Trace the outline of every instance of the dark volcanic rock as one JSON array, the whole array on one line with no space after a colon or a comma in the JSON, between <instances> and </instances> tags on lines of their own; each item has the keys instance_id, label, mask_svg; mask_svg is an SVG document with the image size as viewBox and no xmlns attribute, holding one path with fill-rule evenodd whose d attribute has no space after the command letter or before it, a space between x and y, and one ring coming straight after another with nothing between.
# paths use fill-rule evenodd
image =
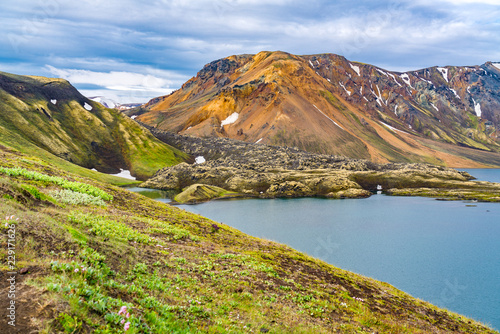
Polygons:
<instances>
[{"instance_id":1,"label":"dark volcanic rock","mask_svg":"<svg viewBox=\"0 0 500 334\"><path fill-rule=\"evenodd\" d=\"M500 185L482 182L469 181L474 178L465 172L460 172L454 169L425 164L408 164L400 163L378 164L365 160L359 160L336 156L313 154L292 148L255 144L224 138L197 138L151 129L152 133L161 140L194 156L203 156L207 162L190 164L184 163L159 170L153 177L141 186L160 189L183 189L194 184L204 184L219 187L226 190L261 198L318 196L333 198L356 198L369 196L380 187L385 190L392 189L417 189L421 188L444 189L481 189L500 193Z\"/></svg>"}]
</instances>

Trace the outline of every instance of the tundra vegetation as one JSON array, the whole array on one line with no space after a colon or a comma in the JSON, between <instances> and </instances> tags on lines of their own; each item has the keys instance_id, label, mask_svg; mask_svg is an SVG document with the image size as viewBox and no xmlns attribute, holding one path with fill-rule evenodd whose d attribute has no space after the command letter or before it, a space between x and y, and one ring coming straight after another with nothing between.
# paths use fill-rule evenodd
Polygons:
<instances>
[{"instance_id":1,"label":"tundra vegetation","mask_svg":"<svg viewBox=\"0 0 500 334\"><path fill-rule=\"evenodd\" d=\"M1 233L15 229L16 305L17 309L16 330L22 333L288 333L495 333L484 325L412 297L387 284L339 269L281 244L248 236L232 228L97 180L82 177L2 145L0 153L0 201ZM6 286L6 274L11 271L7 262L7 248L4 241L0 253L2 292ZM0 308L6 310L7 298L1 298Z\"/></svg>"}]
</instances>

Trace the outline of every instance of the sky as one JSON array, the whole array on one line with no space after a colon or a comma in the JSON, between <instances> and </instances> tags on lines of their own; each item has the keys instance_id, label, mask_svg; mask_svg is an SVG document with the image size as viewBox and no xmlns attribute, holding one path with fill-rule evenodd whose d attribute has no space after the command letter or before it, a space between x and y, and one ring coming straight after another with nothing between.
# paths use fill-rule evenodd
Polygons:
<instances>
[{"instance_id":1,"label":"sky","mask_svg":"<svg viewBox=\"0 0 500 334\"><path fill-rule=\"evenodd\" d=\"M386 69L400 72L434 66L459 65L479 65L489 61L500 61L500 0L358 0L307 0L77 0L19 0L0 2L0 71L19 74L66 78L86 96L102 96L120 103L145 102L152 98L170 93L192 77L207 63L227 56L279 50L297 54L333 53L342 55L350 60L372 64Z\"/></svg>"}]
</instances>

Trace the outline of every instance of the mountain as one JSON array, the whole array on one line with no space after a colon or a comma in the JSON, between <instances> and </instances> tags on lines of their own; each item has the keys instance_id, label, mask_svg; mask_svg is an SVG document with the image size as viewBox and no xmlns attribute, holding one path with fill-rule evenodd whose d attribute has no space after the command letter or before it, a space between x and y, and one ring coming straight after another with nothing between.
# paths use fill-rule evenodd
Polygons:
<instances>
[{"instance_id":1,"label":"mountain","mask_svg":"<svg viewBox=\"0 0 500 334\"><path fill-rule=\"evenodd\" d=\"M352 62L338 55L328 54L301 56L280 52L262 52L255 55L237 55L218 60L208 64L178 90L166 96L155 98L130 115L139 115L137 119L156 128L189 135L227 137L252 142L295 147L312 152L343 155L354 158L370 159L375 162L424 162L455 167L471 167L500 166L500 68L491 62L480 66L459 67L455 66L437 67L402 73L388 71L371 65Z\"/></svg>"},{"instance_id":2,"label":"mountain","mask_svg":"<svg viewBox=\"0 0 500 334\"><path fill-rule=\"evenodd\" d=\"M118 173L121 169L130 170L132 175L140 179L150 177L157 169L186 160L187 155L159 141L147 130L117 110L109 109L83 96L66 80L29 76L21 76L0 72L0 142L22 151L39 154L46 152L83 167L107 173Z\"/></svg>"}]
</instances>

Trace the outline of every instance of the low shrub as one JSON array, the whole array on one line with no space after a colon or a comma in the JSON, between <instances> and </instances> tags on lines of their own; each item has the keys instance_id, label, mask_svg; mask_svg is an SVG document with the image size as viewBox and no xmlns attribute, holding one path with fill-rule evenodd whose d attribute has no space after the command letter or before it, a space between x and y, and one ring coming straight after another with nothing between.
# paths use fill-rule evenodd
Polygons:
<instances>
[{"instance_id":1,"label":"low shrub","mask_svg":"<svg viewBox=\"0 0 500 334\"><path fill-rule=\"evenodd\" d=\"M56 190L51 192L50 195L58 201L58 202L75 205L91 205L106 206L106 203L99 197L94 196L84 193L77 192L67 189L62 190Z\"/></svg>"}]
</instances>

